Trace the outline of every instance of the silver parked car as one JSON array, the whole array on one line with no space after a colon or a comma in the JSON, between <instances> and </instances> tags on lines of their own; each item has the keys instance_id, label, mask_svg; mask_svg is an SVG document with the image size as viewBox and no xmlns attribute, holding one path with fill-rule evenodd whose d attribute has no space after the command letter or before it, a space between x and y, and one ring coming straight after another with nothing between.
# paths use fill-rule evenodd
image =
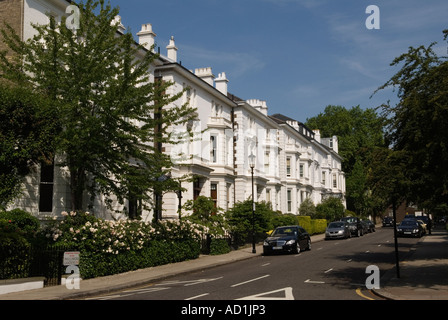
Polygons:
<instances>
[{"instance_id":1,"label":"silver parked car","mask_svg":"<svg viewBox=\"0 0 448 320\"><path fill-rule=\"evenodd\" d=\"M325 240L341 238L345 239L351 237L351 233L349 227L349 226L346 222L342 221L334 221L336 222L331 222L327 227L325 234Z\"/></svg>"}]
</instances>

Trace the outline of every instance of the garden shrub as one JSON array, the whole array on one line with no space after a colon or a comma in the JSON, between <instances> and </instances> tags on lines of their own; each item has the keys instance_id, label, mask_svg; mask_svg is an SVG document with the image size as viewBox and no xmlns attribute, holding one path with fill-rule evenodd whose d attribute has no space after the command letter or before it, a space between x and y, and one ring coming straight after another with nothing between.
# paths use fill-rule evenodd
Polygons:
<instances>
[{"instance_id":1,"label":"garden shrub","mask_svg":"<svg viewBox=\"0 0 448 320\"><path fill-rule=\"evenodd\" d=\"M290 214L283 214L279 212L277 212L273 215L272 220L272 228L275 229L276 227L288 225L296 225L298 224L298 220L296 215Z\"/></svg>"},{"instance_id":2,"label":"garden shrub","mask_svg":"<svg viewBox=\"0 0 448 320\"><path fill-rule=\"evenodd\" d=\"M220 239L212 238L210 245L210 255L217 255L229 253L231 250L231 249L227 240L228 239Z\"/></svg>"},{"instance_id":3,"label":"garden shrub","mask_svg":"<svg viewBox=\"0 0 448 320\"><path fill-rule=\"evenodd\" d=\"M225 216L229 226L229 230L232 236L234 244L241 245L252 241L252 200L249 199L245 201L236 203L233 208L226 212ZM271 223L272 217L275 213L272 209L270 203L269 203L263 201L255 203L255 235L257 240L264 239L267 232L273 228L272 221Z\"/></svg>"},{"instance_id":4,"label":"garden shrub","mask_svg":"<svg viewBox=\"0 0 448 320\"><path fill-rule=\"evenodd\" d=\"M112 221L99 219L85 212L63 212L64 219L60 221L53 221L42 231L50 243L66 245L72 249L81 251L80 264L81 277L85 279L113 274L196 258L199 256L200 247L199 242L198 227L187 220L161 221L153 224L134 220L126 220Z\"/></svg>"},{"instance_id":5,"label":"garden shrub","mask_svg":"<svg viewBox=\"0 0 448 320\"><path fill-rule=\"evenodd\" d=\"M10 211L0 211L0 220L5 220L12 224L11 225L16 227L27 236L31 237L37 232L40 226L39 220L31 214L23 210L19 209L15 209Z\"/></svg>"},{"instance_id":6,"label":"garden shrub","mask_svg":"<svg viewBox=\"0 0 448 320\"><path fill-rule=\"evenodd\" d=\"M30 248L30 244L15 225L14 225L8 220L0 220L0 279L11 279L28 277L29 269Z\"/></svg>"},{"instance_id":7,"label":"garden shrub","mask_svg":"<svg viewBox=\"0 0 448 320\"><path fill-rule=\"evenodd\" d=\"M327 225L327 220L325 219L312 219L311 222L311 227L312 233L310 234L320 234L325 232Z\"/></svg>"}]
</instances>

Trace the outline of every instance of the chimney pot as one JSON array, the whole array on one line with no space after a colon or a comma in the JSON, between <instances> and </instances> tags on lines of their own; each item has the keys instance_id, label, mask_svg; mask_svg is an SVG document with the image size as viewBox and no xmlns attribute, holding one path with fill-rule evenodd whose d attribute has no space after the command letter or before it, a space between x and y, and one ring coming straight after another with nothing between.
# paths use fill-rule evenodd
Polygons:
<instances>
[{"instance_id":1,"label":"chimney pot","mask_svg":"<svg viewBox=\"0 0 448 320\"><path fill-rule=\"evenodd\" d=\"M167 57L175 62L177 62L177 52L178 48L175 45L174 35L173 37L172 35L169 44L166 48L167 48Z\"/></svg>"}]
</instances>

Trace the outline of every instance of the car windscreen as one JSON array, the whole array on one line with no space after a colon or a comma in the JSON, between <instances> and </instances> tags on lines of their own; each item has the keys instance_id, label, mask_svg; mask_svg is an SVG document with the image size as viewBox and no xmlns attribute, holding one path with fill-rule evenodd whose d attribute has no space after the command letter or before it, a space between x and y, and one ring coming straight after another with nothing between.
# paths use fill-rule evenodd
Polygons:
<instances>
[{"instance_id":1,"label":"car windscreen","mask_svg":"<svg viewBox=\"0 0 448 320\"><path fill-rule=\"evenodd\" d=\"M342 222L333 222L329 224L328 227L329 228L340 228L344 227L344 223Z\"/></svg>"},{"instance_id":2,"label":"car windscreen","mask_svg":"<svg viewBox=\"0 0 448 320\"><path fill-rule=\"evenodd\" d=\"M404 220L401 222L401 226L416 226L417 224L415 220Z\"/></svg>"},{"instance_id":3,"label":"car windscreen","mask_svg":"<svg viewBox=\"0 0 448 320\"><path fill-rule=\"evenodd\" d=\"M286 228L279 228L275 229L271 236L292 236L297 235L297 230L296 228L292 228L288 227Z\"/></svg>"},{"instance_id":4,"label":"car windscreen","mask_svg":"<svg viewBox=\"0 0 448 320\"><path fill-rule=\"evenodd\" d=\"M344 221L348 223L356 223L356 218L350 217L348 218L342 218L341 221Z\"/></svg>"}]
</instances>

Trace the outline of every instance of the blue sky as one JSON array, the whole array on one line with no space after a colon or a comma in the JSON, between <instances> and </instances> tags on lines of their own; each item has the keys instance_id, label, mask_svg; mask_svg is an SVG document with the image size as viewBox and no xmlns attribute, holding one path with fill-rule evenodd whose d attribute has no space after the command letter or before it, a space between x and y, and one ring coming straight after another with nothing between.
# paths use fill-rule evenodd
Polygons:
<instances>
[{"instance_id":1,"label":"blue sky","mask_svg":"<svg viewBox=\"0 0 448 320\"><path fill-rule=\"evenodd\" d=\"M212 67L215 75L225 71L229 81L229 92L245 99L257 99L266 100L269 108L269 114L282 113L303 122L308 118L322 113L327 105L341 105L347 108L359 105L363 108L373 108L389 100L396 103L396 94L391 90L385 90L370 98L373 92L399 70L390 66L394 58L408 51L409 46L428 45L436 40L435 51L441 55L447 55L448 45L443 39L442 30L448 29L448 1L442 0L262 0L110 0L113 6L119 6L123 24L135 35L144 23L151 23L157 36L156 41L161 48L161 54L165 54L170 37L174 36L178 49L178 58L187 69ZM380 30L367 30L365 23L370 14L365 13L368 5L376 5L380 10Z\"/></svg>"}]
</instances>

